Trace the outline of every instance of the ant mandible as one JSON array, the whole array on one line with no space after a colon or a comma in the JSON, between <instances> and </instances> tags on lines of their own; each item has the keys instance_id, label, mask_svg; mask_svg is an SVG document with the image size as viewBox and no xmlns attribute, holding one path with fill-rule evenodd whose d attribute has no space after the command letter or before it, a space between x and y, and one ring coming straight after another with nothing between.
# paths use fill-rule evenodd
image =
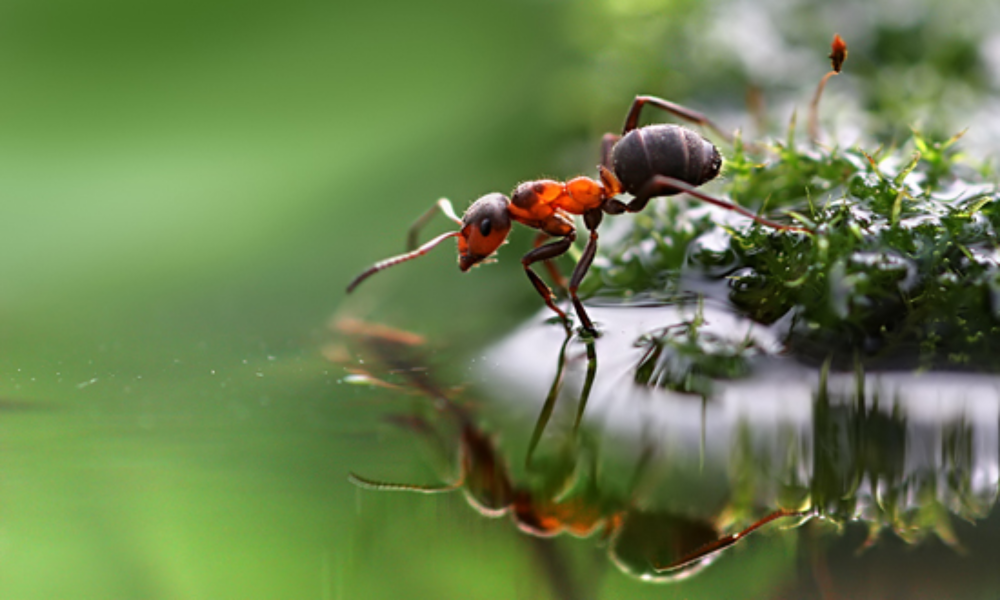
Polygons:
<instances>
[{"instance_id":1,"label":"ant mandible","mask_svg":"<svg viewBox=\"0 0 1000 600\"><path fill-rule=\"evenodd\" d=\"M510 198L500 193L487 194L474 202L460 219L447 199L442 199L414 223L408 234L408 252L376 263L356 277L347 288L348 294L372 274L424 255L447 238L458 237L459 268L464 272L488 258L505 242L514 221L540 231L533 249L522 257L522 264L528 277L548 307L558 315L569 330L569 317L555 304L553 292L531 268L534 263L553 259L567 252L576 239L576 228L571 215L581 215L589 232L589 240L570 277L567 291L585 330L595 336L597 332L576 292L595 257L598 237L597 229L605 215L642 212L651 198L684 193L747 217L761 224L778 230L807 232L805 228L777 223L759 216L740 206L695 189L719 175L722 158L714 144L692 130L672 124L637 125L643 108L649 104L695 124L709 127L728 140L732 139L701 113L657 97L637 95L631 106L621 135L606 134L603 139L599 180L579 176L564 183L546 179L526 182L517 186ZM419 230L438 210L460 226L460 230L443 234L416 248L416 241ZM617 198L622 192L634 196L627 203ZM547 262L557 283L561 280L556 269ZM542 245L547 236L560 238Z\"/></svg>"}]
</instances>

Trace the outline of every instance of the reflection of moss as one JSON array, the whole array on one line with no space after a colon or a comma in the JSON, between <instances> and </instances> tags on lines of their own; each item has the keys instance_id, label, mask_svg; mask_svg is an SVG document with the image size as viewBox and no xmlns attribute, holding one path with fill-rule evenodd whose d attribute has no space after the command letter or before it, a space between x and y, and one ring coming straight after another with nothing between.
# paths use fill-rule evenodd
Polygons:
<instances>
[{"instance_id":1,"label":"reflection of moss","mask_svg":"<svg viewBox=\"0 0 1000 600\"><path fill-rule=\"evenodd\" d=\"M952 528L952 514L970 522L986 517L996 502L996 484L973 480L991 458L975 456L974 448L983 442L976 438L992 428L977 427L962 417L935 423L908 419L902 408L901 398L882 398L882 387L857 366L853 386L844 382L828 386L829 370L828 362L820 369L820 381L814 397L810 444L804 452L799 436L775 434L783 453L761 452L748 433L741 431L733 448L730 480L734 489L729 511L744 518L754 512L761 497L771 493L778 481L775 506L811 507L828 523L840 528L853 521L865 524L869 536L863 547L871 547L886 530L912 545L932 536L959 550L961 545Z\"/></svg>"},{"instance_id":2,"label":"reflection of moss","mask_svg":"<svg viewBox=\"0 0 1000 600\"><path fill-rule=\"evenodd\" d=\"M868 545L875 543L882 530L888 528L907 543L918 543L932 533L951 547L959 548L959 543L952 529L950 511L968 520L984 517L992 504L979 501L970 482L974 467L971 452L975 434L968 424L960 421L941 425L941 465L920 464L920 449L908 449L908 433L920 428L909 423L896 406L891 412L880 410L877 390L866 402L865 376L859 367L856 373L857 390L846 396L829 392L826 385L828 363L823 369L822 379L814 404L814 450L813 475L810 485L812 503L828 518L840 523L859 518L866 521L869 531ZM908 459L908 451L917 455Z\"/></svg>"},{"instance_id":3,"label":"reflection of moss","mask_svg":"<svg viewBox=\"0 0 1000 600\"><path fill-rule=\"evenodd\" d=\"M751 337L747 336L740 339L732 339L701 330L704 321L700 304L698 312L693 320L662 328L641 337L635 344L646 349L635 371L635 381L640 384L663 387L676 391L706 396L711 394L713 379L733 379L746 375L750 370L748 359L760 353L760 349Z\"/></svg>"},{"instance_id":4,"label":"reflection of moss","mask_svg":"<svg viewBox=\"0 0 1000 600\"><path fill-rule=\"evenodd\" d=\"M728 282L728 298L736 309L757 321L769 324L787 316L790 349L803 359L822 360L831 353L842 362L860 352L866 360L892 360L894 364L993 366L1000 337L997 303L1000 292L1000 261L995 234L1000 221L1000 192L958 159L953 147L959 136L937 143L915 132L903 147L886 150L799 148L791 141L774 145L771 159L760 164L738 145L727 165L727 192L738 202L765 201L767 213L791 212L815 233L793 234L748 224L724 229L708 219L683 219L679 202L667 211L653 211L636 225L631 240L642 234L653 241L611 250L595 269L602 273L603 291L625 295L670 289L670 283L696 277Z\"/></svg>"}]
</instances>

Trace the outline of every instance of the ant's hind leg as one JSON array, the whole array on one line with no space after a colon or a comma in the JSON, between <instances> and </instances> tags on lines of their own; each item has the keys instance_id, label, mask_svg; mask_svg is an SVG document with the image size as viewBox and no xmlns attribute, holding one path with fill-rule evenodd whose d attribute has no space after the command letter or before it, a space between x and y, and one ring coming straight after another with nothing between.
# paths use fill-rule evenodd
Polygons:
<instances>
[{"instance_id":1,"label":"ant's hind leg","mask_svg":"<svg viewBox=\"0 0 1000 600\"><path fill-rule=\"evenodd\" d=\"M434 217L438 211L454 222L461 226L463 224L461 219L456 214L449 200L445 198L441 198L412 224L408 231L407 242L407 251L411 251L417 248L418 244L418 236L421 229Z\"/></svg>"},{"instance_id":2,"label":"ant's hind leg","mask_svg":"<svg viewBox=\"0 0 1000 600\"><path fill-rule=\"evenodd\" d=\"M672 195L682 192L706 202L737 213L751 219L760 224L779 230L808 232L808 229L797 226L781 224L762 217L743 207L729 201L707 194L688 183L675 178L661 175L656 175L647 182L633 200L626 205L627 212L639 212L643 210L651 198L659 196Z\"/></svg>"},{"instance_id":3,"label":"ant's hind leg","mask_svg":"<svg viewBox=\"0 0 1000 600\"><path fill-rule=\"evenodd\" d=\"M553 293L540 277L530 268L533 263L547 260L557 257L565 253L570 247L575 238L575 233L571 233L561 239L539 247L525 254L522 260L522 264L529 279L548 307L559 315L568 330L569 322L567 315L555 305Z\"/></svg>"},{"instance_id":4,"label":"ant's hind leg","mask_svg":"<svg viewBox=\"0 0 1000 600\"><path fill-rule=\"evenodd\" d=\"M785 509L779 509L760 519L741 531L727 535L704 545L693 552L686 555L670 564L661 566L654 564L653 568L657 573L661 573L676 570L701 560L712 554L734 545L748 535L764 525L776 520L786 518L798 518L804 521L814 518L817 513L813 510L800 511Z\"/></svg>"},{"instance_id":5,"label":"ant's hind leg","mask_svg":"<svg viewBox=\"0 0 1000 600\"><path fill-rule=\"evenodd\" d=\"M679 118L698 125L708 127L728 142L733 143L733 136L725 132L704 114L686 107L654 96L637 96L634 100L627 115L622 136L637 128L640 114L644 106L649 104L672 114Z\"/></svg>"},{"instance_id":6,"label":"ant's hind leg","mask_svg":"<svg viewBox=\"0 0 1000 600\"><path fill-rule=\"evenodd\" d=\"M580 319L585 330L595 337L598 333L578 296L577 291L594 259L596 253L598 236L597 229L603 217L601 210L595 209L584 214L585 223L590 233L587 245L571 276L569 287L569 293L577 314Z\"/></svg>"}]
</instances>

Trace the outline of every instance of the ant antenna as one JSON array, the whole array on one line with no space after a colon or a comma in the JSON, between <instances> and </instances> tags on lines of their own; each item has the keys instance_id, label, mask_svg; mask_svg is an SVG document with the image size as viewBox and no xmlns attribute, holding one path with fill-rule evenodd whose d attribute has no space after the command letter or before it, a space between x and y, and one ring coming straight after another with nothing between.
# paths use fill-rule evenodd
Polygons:
<instances>
[{"instance_id":1,"label":"ant antenna","mask_svg":"<svg viewBox=\"0 0 1000 600\"><path fill-rule=\"evenodd\" d=\"M435 247L445 240L451 237L457 237L461 235L461 231L453 231L438 236L429 241L415 250L380 261L376 263L360 274L348 285L346 292L351 293L359 284L372 275L383 270L401 263L417 258L426 254Z\"/></svg>"},{"instance_id":2,"label":"ant antenna","mask_svg":"<svg viewBox=\"0 0 1000 600\"><path fill-rule=\"evenodd\" d=\"M407 484L384 482L363 477L352 472L348 473L348 480L359 488L377 491L398 491L422 493L427 494L444 493L460 489L464 484L464 476L455 482L439 486L429 486L414 484Z\"/></svg>"},{"instance_id":3,"label":"ant antenna","mask_svg":"<svg viewBox=\"0 0 1000 600\"><path fill-rule=\"evenodd\" d=\"M819 102L824 90L826 83L831 77L840 73L848 54L846 42L836 33L831 44L831 53L829 57L831 60L831 70L821 80L816 89L809 111L809 123L808 128L810 137L813 143L818 143L819 137L818 110Z\"/></svg>"}]
</instances>

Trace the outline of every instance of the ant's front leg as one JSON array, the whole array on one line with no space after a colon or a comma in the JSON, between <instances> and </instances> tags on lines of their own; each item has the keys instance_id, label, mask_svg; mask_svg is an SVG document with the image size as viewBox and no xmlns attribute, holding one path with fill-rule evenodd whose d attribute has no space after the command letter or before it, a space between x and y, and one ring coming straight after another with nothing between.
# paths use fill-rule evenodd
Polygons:
<instances>
[{"instance_id":1,"label":"ant's front leg","mask_svg":"<svg viewBox=\"0 0 1000 600\"><path fill-rule=\"evenodd\" d=\"M534 262L549 260L564 254L571 246L576 237L575 232L571 232L561 239L539 247L525 254L522 260L522 264L528 277L548 307L559 315L568 330L570 326L567 315L555 305L552 291L536 273L530 267Z\"/></svg>"},{"instance_id":2,"label":"ant's front leg","mask_svg":"<svg viewBox=\"0 0 1000 600\"><path fill-rule=\"evenodd\" d=\"M682 192L719 207L736 212L761 224L778 230L808 232L810 231L803 227L781 224L758 215L741 206L705 193L688 183L675 178L661 175L654 175L643 187L633 200L626 205L626 210L633 213L642 211L652 197L676 194Z\"/></svg>"},{"instance_id":3,"label":"ant's front leg","mask_svg":"<svg viewBox=\"0 0 1000 600\"><path fill-rule=\"evenodd\" d=\"M598 236L597 229L604 216L601 209L593 209L584 213L584 221L590 234L586 247L571 276L569 287L569 293L577 314L581 321L584 329L589 333L596 337L598 333L578 296L577 291L594 259L596 253Z\"/></svg>"},{"instance_id":4,"label":"ant's front leg","mask_svg":"<svg viewBox=\"0 0 1000 600\"><path fill-rule=\"evenodd\" d=\"M407 251L412 251L418 247L418 236L420 231L427 222L434 217L437 212L441 212L448 218L460 226L464 225L462 221L455 212L449 200L445 198L441 198L412 224L408 231L407 242Z\"/></svg>"},{"instance_id":5,"label":"ant's front leg","mask_svg":"<svg viewBox=\"0 0 1000 600\"><path fill-rule=\"evenodd\" d=\"M638 123L641 111L646 104L654 106L692 123L710 128L729 143L733 143L733 136L725 132L704 114L678 104L653 96L637 96L634 100L628 113L623 130L623 136L638 127Z\"/></svg>"}]
</instances>

